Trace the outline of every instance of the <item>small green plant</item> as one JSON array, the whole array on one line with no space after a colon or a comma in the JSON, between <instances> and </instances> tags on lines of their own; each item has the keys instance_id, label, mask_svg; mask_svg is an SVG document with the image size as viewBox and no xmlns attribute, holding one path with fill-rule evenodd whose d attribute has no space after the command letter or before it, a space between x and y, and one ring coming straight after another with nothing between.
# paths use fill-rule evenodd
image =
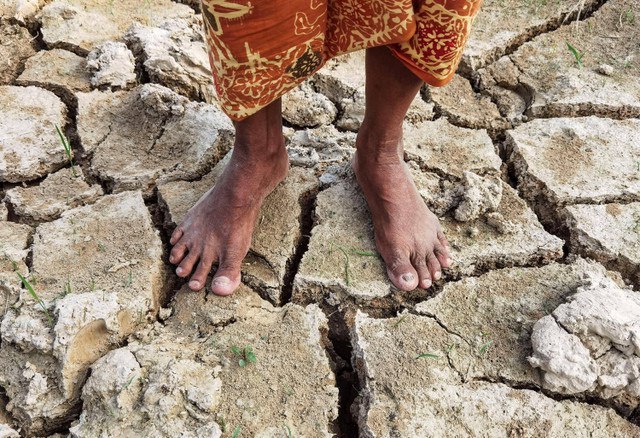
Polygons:
<instances>
[{"instance_id":1,"label":"small green plant","mask_svg":"<svg viewBox=\"0 0 640 438\"><path fill-rule=\"evenodd\" d=\"M416 359L425 358L432 358L436 359L440 357L440 356L437 355L432 353L424 353L416 356Z\"/></svg>"},{"instance_id":2,"label":"small green plant","mask_svg":"<svg viewBox=\"0 0 640 438\"><path fill-rule=\"evenodd\" d=\"M378 257L379 255L378 253L370 251L359 250L355 249L351 249L351 253L355 255L363 256L368 257Z\"/></svg>"},{"instance_id":3,"label":"small green plant","mask_svg":"<svg viewBox=\"0 0 640 438\"><path fill-rule=\"evenodd\" d=\"M401 316L393 325L394 328L396 328L408 318L408 314L404 314L406 315Z\"/></svg>"},{"instance_id":4,"label":"small green plant","mask_svg":"<svg viewBox=\"0 0 640 438\"><path fill-rule=\"evenodd\" d=\"M128 389L131 384L132 384L134 380L136 380L138 376L134 374L129 379L125 384L123 387L124 389Z\"/></svg>"},{"instance_id":5,"label":"small green plant","mask_svg":"<svg viewBox=\"0 0 640 438\"><path fill-rule=\"evenodd\" d=\"M635 18L636 20L635 14L632 8L630 6L629 8L621 13L619 19L620 27L624 24L628 24L632 25L635 24Z\"/></svg>"},{"instance_id":6,"label":"small green plant","mask_svg":"<svg viewBox=\"0 0 640 438\"><path fill-rule=\"evenodd\" d=\"M241 428L242 427L238 426L233 430L231 437L234 438L238 438L240 436Z\"/></svg>"},{"instance_id":7,"label":"small green plant","mask_svg":"<svg viewBox=\"0 0 640 438\"><path fill-rule=\"evenodd\" d=\"M285 424L284 426L286 430L287 438L293 438L292 432L289 426Z\"/></svg>"},{"instance_id":8,"label":"small green plant","mask_svg":"<svg viewBox=\"0 0 640 438\"><path fill-rule=\"evenodd\" d=\"M349 256L347 252L344 248L340 247L337 248L343 253L343 254L345 258L344 267L344 277L346 286L350 286L351 281L350 280L350 263Z\"/></svg>"},{"instance_id":9,"label":"small green plant","mask_svg":"<svg viewBox=\"0 0 640 438\"><path fill-rule=\"evenodd\" d=\"M488 349L489 347L493 342L494 341L490 340L484 344L480 347L479 352L480 355L484 355Z\"/></svg>"},{"instance_id":10,"label":"small green plant","mask_svg":"<svg viewBox=\"0 0 640 438\"><path fill-rule=\"evenodd\" d=\"M346 286L350 286L352 278L350 266L350 255L354 255L366 257L373 257L378 258L379 254L375 252L357 249L353 248L349 249L339 245L333 244L344 256L344 278Z\"/></svg>"},{"instance_id":11,"label":"small green plant","mask_svg":"<svg viewBox=\"0 0 640 438\"><path fill-rule=\"evenodd\" d=\"M580 52L572 45L567 41L565 41L567 47L571 53L574 57L578 68L582 68L583 64L582 60L585 53L584 52Z\"/></svg>"},{"instance_id":12,"label":"small green plant","mask_svg":"<svg viewBox=\"0 0 640 438\"><path fill-rule=\"evenodd\" d=\"M64 148L66 154L71 166L73 176L77 178L78 177L72 155L72 150L70 144L68 140L59 127L55 124L55 128L60 138Z\"/></svg>"},{"instance_id":13,"label":"small green plant","mask_svg":"<svg viewBox=\"0 0 640 438\"><path fill-rule=\"evenodd\" d=\"M126 288L130 287L132 284L132 271L130 270L129 272L126 280L124 286Z\"/></svg>"},{"instance_id":14,"label":"small green plant","mask_svg":"<svg viewBox=\"0 0 640 438\"><path fill-rule=\"evenodd\" d=\"M257 362L257 358L255 354L251 345L248 345L241 349L235 345L231 347L231 351L238 357L239 357L238 364L240 367L244 367L248 364Z\"/></svg>"},{"instance_id":15,"label":"small green plant","mask_svg":"<svg viewBox=\"0 0 640 438\"><path fill-rule=\"evenodd\" d=\"M72 291L71 280L69 279L68 278L63 287L62 297L72 293Z\"/></svg>"},{"instance_id":16,"label":"small green plant","mask_svg":"<svg viewBox=\"0 0 640 438\"><path fill-rule=\"evenodd\" d=\"M22 283L29 293L38 304L42 308L45 313L50 324L53 325L53 319L43 300L39 297L35 291L32 286L26 278L18 272L16 272Z\"/></svg>"},{"instance_id":17,"label":"small green plant","mask_svg":"<svg viewBox=\"0 0 640 438\"><path fill-rule=\"evenodd\" d=\"M222 433L225 433L226 431L226 423L224 417L221 415L219 415L216 420L220 427Z\"/></svg>"}]
</instances>

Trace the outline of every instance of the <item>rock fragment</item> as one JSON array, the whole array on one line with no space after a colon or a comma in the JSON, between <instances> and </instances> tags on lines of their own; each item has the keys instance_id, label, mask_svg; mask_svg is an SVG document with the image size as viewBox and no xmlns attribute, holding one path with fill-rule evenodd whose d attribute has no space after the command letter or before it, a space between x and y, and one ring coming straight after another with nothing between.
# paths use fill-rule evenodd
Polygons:
<instances>
[{"instance_id":1,"label":"rock fragment","mask_svg":"<svg viewBox=\"0 0 640 438\"><path fill-rule=\"evenodd\" d=\"M503 184L501 179L495 175L493 176L482 177L472 172L464 171L462 179L462 199L460 203L457 207L454 214L455 219L461 222L465 222L473 220L488 212L495 212L501 201Z\"/></svg>"},{"instance_id":2,"label":"rock fragment","mask_svg":"<svg viewBox=\"0 0 640 438\"><path fill-rule=\"evenodd\" d=\"M545 387L561 393L574 394L594 389L599 372L599 368L594 360L590 357L589 351L582 343L578 337L565 331L552 316L547 315L534 324L531 341L534 354L529 361L533 367L541 368L544 372L543 383Z\"/></svg>"},{"instance_id":3,"label":"rock fragment","mask_svg":"<svg viewBox=\"0 0 640 438\"><path fill-rule=\"evenodd\" d=\"M593 392L602 398L622 397L633 410L640 402L640 299L635 292L624 288L600 272L590 274L587 282L568 298L566 303L559 305L550 316L545 316L534 327L532 335L533 352L530 363L543 371L543 385L546 389L563 394Z\"/></svg>"},{"instance_id":4,"label":"rock fragment","mask_svg":"<svg viewBox=\"0 0 640 438\"><path fill-rule=\"evenodd\" d=\"M145 84L130 91L78 93L78 132L83 149L92 154L91 169L116 192L142 189L146 196L150 194L157 181L170 181L180 179L195 179L204 175L231 146L232 126L229 120L217 107L208 104L192 102L161 85Z\"/></svg>"},{"instance_id":5,"label":"rock fragment","mask_svg":"<svg viewBox=\"0 0 640 438\"><path fill-rule=\"evenodd\" d=\"M161 259L162 244L139 192L127 192L103 197L93 204L67 211L56 221L42 224L37 227L33 245L33 275L39 279L34 289L45 298L52 298L65 290L65 286L70 285L72 290L82 291L103 290L127 294L137 294L141 300L147 300L150 309L157 309L161 296L161 281L163 266Z\"/></svg>"},{"instance_id":6,"label":"rock fragment","mask_svg":"<svg viewBox=\"0 0 640 438\"><path fill-rule=\"evenodd\" d=\"M452 364L460 371L465 380L482 379L511 382L524 386L542 386L540 373L530 365L527 359L531 354L531 332L537 321L550 312L585 283L585 278L595 272L612 276L616 281L620 281L615 274L608 272L598 263L578 258L567 264L553 263L539 267L517 267L494 270L476 277L471 277L445 284L441 292L433 298L416 304L415 312L432 317L449 330L463 338L465 344L472 350L470 354L458 351L458 345L452 346L447 355Z\"/></svg>"},{"instance_id":7,"label":"rock fragment","mask_svg":"<svg viewBox=\"0 0 640 438\"><path fill-rule=\"evenodd\" d=\"M140 193L129 192L105 197L90 206L81 207L65 212L59 220L38 226L33 245L33 265L30 278L39 300L25 294L20 303L10 308L1 325L2 342L0 349L3 365L0 369L0 382L7 392L10 402L7 408L29 434L41 434L56 428L69 419L78 403L81 389L90 365L100 357L118 345L150 316L155 314L163 297L163 281L162 244ZM114 264L122 268L114 270Z\"/></svg>"},{"instance_id":8,"label":"rock fragment","mask_svg":"<svg viewBox=\"0 0 640 438\"><path fill-rule=\"evenodd\" d=\"M545 220L554 215L557 207L569 204L613 202L619 200L631 201L640 199L640 175L636 166L640 161L640 121L635 119L617 120L595 117L534 120L506 133L511 153L510 160L517 176L519 191L528 199L539 206L540 213Z\"/></svg>"},{"instance_id":9,"label":"rock fragment","mask_svg":"<svg viewBox=\"0 0 640 438\"><path fill-rule=\"evenodd\" d=\"M42 24L42 32L43 40L49 48L64 48L83 55L87 54L95 47L104 42L120 39L131 25L137 22L147 25L158 25L170 18L192 18L194 11L186 5L178 4L169 0L159 0L141 5L136 2L121 2L115 3L108 1L97 2L90 0L66 0L53 2L46 5L39 14L39 18Z\"/></svg>"},{"instance_id":10,"label":"rock fragment","mask_svg":"<svg viewBox=\"0 0 640 438\"><path fill-rule=\"evenodd\" d=\"M303 127L315 127L321 125L327 125L333 122L337 114L337 110L334 104L325 95L315 92L307 81L283 96L283 118L293 125Z\"/></svg>"},{"instance_id":11,"label":"rock fragment","mask_svg":"<svg viewBox=\"0 0 640 438\"><path fill-rule=\"evenodd\" d=\"M590 0L577 4L572 0L559 0L552 9L536 3L523 3L516 0L487 0L483 5L475 21L461 61L461 70L468 74L494 61L512 47L517 47L536 35L555 28L561 24L576 16L582 16L597 4L597 0Z\"/></svg>"},{"instance_id":12,"label":"rock fragment","mask_svg":"<svg viewBox=\"0 0 640 438\"><path fill-rule=\"evenodd\" d=\"M20 435L16 430L5 424L0 424L0 438L20 438Z\"/></svg>"},{"instance_id":13,"label":"rock fragment","mask_svg":"<svg viewBox=\"0 0 640 438\"><path fill-rule=\"evenodd\" d=\"M87 68L92 73L91 84L95 88L106 87L113 89L125 89L136 82L135 65L135 60L131 52L124 43L109 41L98 46L89 53L87 57Z\"/></svg>"},{"instance_id":14,"label":"rock fragment","mask_svg":"<svg viewBox=\"0 0 640 438\"><path fill-rule=\"evenodd\" d=\"M17 272L28 278L29 271L26 262L30 240L33 230L31 226L4 221L0 221L0 322L9 307L13 305L18 301L20 296L21 282Z\"/></svg>"},{"instance_id":15,"label":"rock fragment","mask_svg":"<svg viewBox=\"0 0 640 438\"><path fill-rule=\"evenodd\" d=\"M495 85L515 91L524 96L528 102L527 115L538 117L563 117L595 115L618 118L625 117L638 117L640 113L640 49L637 42L640 38L640 29L630 20L625 18L628 11L633 11L635 0L615 0L602 5L591 17L583 21L564 25L555 31L543 34L522 45L518 50L479 72L483 87L488 89ZM617 70L610 76L599 73L601 64L612 64ZM584 54L579 63L567 46L567 42L579 52Z\"/></svg>"},{"instance_id":16,"label":"rock fragment","mask_svg":"<svg viewBox=\"0 0 640 438\"><path fill-rule=\"evenodd\" d=\"M350 160L355 150L355 143L356 135L350 132L340 132L332 125L325 125L317 128L309 128L304 130L296 131L288 138L287 145L292 163L305 167L318 167L322 170L333 164L341 164Z\"/></svg>"},{"instance_id":17,"label":"rock fragment","mask_svg":"<svg viewBox=\"0 0 640 438\"><path fill-rule=\"evenodd\" d=\"M266 199L261 210L261 214L254 232L249 256L245 259L242 272L246 282L265 293L271 301L279 304L289 261L295 252L300 239L300 218L303 213L302 208L305 197L317 187L317 180L313 173L293 166L285 180ZM220 162L213 171L197 182L178 181L159 185L158 190L160 201L165 208L167 229L171 232L183 219L189 209L208 191L213 187L224 169L230 157L230 152L228 157Z\"/></svg>"},{"instance_id":18,"label":"rock fragment","mask_svg":"<svg viewBox=\"0 0 640 438\"><path fill-rule=\"evenodd\" d=\"M464 171L471 171L481 175L491 171L500 172L502 161L496 152L492 142L486 131L462 128L452 125L446 119L442 118L432 122L427 121L414 126L406 123L403 140L405 151L405 155L409 160L417 162L422 168L458 178L463 176Z\"/></svg>"},{"instance_id":19,"label":"rock fragment","mask_svg":"<svg viewBox=\"0 0 640 438\"><path fill-rule=\"evenodd\" d=\"M28 20L32 18L45 2L45 0L3 0L0 4L0 20L15 20L23 24Z\"/></svg>"},{"instance_id":20,"label":"rock fragment","mask_svg":"<svg viewBox=\"0 0 640 438\"><path fill-rule=\"evenodd\" d=\"M0 24L0 40L3 42L0 46L0 58L2 61L0 64L0 85L7 84L14 80L18 74L24 61L36 53L33 44L32 37L26 28L16 25ZM4 15L2 10L3 6L0 3L0 17Z\"/></svg>"},{"instance_id":21,"label":"rock fragment","mask_svg":"<svg viewBox=\"0 0 640 438\"><path fill-rule=\"evenodd\" d=\"M473 90L469 81L456 74L452 81L445 87L427 87L428 93L431 99L435 104L440 112L448 118L450 122L458 126L475 129L485 129L496 132L495 131L507 128L507 124L498 110L497 106L493 103L489 97L477 93Z\"/></svg>"},{"instance_id":22,"label":"rock fragment","mask_svg":"<svg viewBox=\"0 0 640 438\"><path fill-rule=\"evenodd\" d=\"M94 202L104 193L99 184L90 185L86 181L81 168L76 166L75 168L65 168L47 176L43 182L36 186L30 187L16 187L7 191L5 199L12 208L15 214L27 220L37 222L55 220L66 210Z\"/></svg>"},{"instance_id":23,"label":"rock fragment","mask_svg":"<svg viewBox=\"0 0 640 438\"><path fill-rule=\"evenodd\" d=\"M79 419L71 428L71 435L78 438L104 435L128 435L170 437L178 435L188 437L219 436L224 427L228 432L238 428L248 436L273 436L286 433L285 425L297 436L329 436L329 424L337 415L337 388L322 343L327 320L317 306L302 307L290 304L281 309L275 308L242 285L230 299L206 299L203 293L178 292L174 301L175 315L168 319L162 331L155 330L138 340L133 339L126 347L113 351L95 363L83 392L84 410ZM256 361L240 366L239 362L249 350L253 352Z\"/></svg>"},{"instance_id":24,"label":"rock fragment","mask_svg":"<svg viewBox=\"0 0 640 438\"><path fill-rule=\"evenodd\" d=\"M8 211L6 206L4 202L0 202L0 221L6 221L8 217Z\"/></svg>"},{"instance_id":25,"label":"rock fragment","mask_svg":"<svg viewBox=\"0 0 640 438\"><path fill-rule=\"evenodd\" d=\"M71 101L76 98L72 95L78 91L86 92L91 90L90 76L87 71L86 60L72 52L62 49L41 50L35 55L28 59L25 65L25 69L17 79L17 83L23 85L33 85L56 90L62 90Z\"/></svg>"},{"instance_id":26,"label":"rock fragment","mask_svg":"<svg viewBox=\"0 0 640 438\"><path fill-rule=\"evenodd\" d=\"M49 91L34 87L0 86L0 107L4 108L3 116L0 120L0 182L18 182L32 180L43 176L62 167L67 160L64 148L55 129L55 125L63 128L66 123L67 108L58 97Z\"/></svg>"},{"instance_id":27,"label":"rock fragment","mask_svg":"<svg viewBox=\"0 0 640 438\"><path fill-rule=\"evenodd\" d=\"M216 94L200 20L190 19L169 20L156 27L144 26L136 23L128 30L124 38L138 58L142 60L144 69L152 81L159 83L191 99L212 102L216 101Z\"/></svg>"},{"instance_id":28,"label":"rock fragment","mask_svg":"<svg viewBox=\"0 0 640 438\"><path fill-rule=\"evenodd\" d=\"M404 315L388 319L372 319L358 312L353 330L354 350L353 361L361 382L362 398L357 419L362 435L368 437L402 436L407 437L455 437L469 435L469 431L479 431L488 436L595 436L603 438L613 435L634 436L640 433L640 429L619 416L611 409L573 401L556 401L538 392L522 389L514 389L504 384L485 381L464 381L446 359L453 344L458 355L471 356L475 353L457 336L448 332L431 318L409 315Z\"/></svg>"},{"instance_id":29,"label":"rock fragment","mask_svg":"<svg viewBox=\"0 0 640 438\"><path fill-rule=\"evenodd\" d=\"M579 253L599 261L623 273L626 278L637 283L640 282L640 202L634 202L627 204L620 204L614 203L599 205L574 205L566 206L562 215L566 226L570 233L569 244L572 252Z\"/></svg>"}]
</instances>

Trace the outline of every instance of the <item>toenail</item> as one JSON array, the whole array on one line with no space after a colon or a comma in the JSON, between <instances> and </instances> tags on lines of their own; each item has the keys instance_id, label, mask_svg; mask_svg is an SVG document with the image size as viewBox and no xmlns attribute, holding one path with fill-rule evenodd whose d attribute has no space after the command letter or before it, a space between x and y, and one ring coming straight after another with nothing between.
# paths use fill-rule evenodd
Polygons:
<instances>
[{"instance_id":1,"label":"toenail","mask_svg":"<svg viewBox=\"0 0 640 438\"><path fill-rule=\"evenodd\" d=\"M183 272L183 268L179 267L176 270L176 274L179 275L181 275Z\"/></svg>"},{"instance_id":2,"label":"toenail","mask_svg":"<svg viewBox=\"0 0 640 438\"><path fill-rule=\"evenodd\" d=\"M414 278L413 274L409 273L402 275L402 280L408 283L412 282L414 279Z\"/></svg>"},{"instance_id":3,"label":"toenail","mask_svg":"<svg viewBox=\"0 0 640 438\"><path fill-rule=\"evenodd\" d=\"M200 282L196 281L192 281L189 283L189 287L193 289L200 289Z\"/></svg>"},{"instance_id":4,"label":"toenail","mask_svg":"<svg viewBox=\"0 0 640 438\"><path fill-rule=\"evenodd\" d=\"M214 285L225 286L230 284L230 280L226 277L216 277L218 278L214 278L213 283Z\"/></svg>"},{"instance_id":5,"label":"toenail","mask_svg":"<svg viewBox=\"0 0 640 438\"><path fill-rule=\"evenodd\" d=\"M424 282L425 287L424 285L424 287L425 289L431 287L432 283L430 279L425 279L423 280Z\"/></svg>"},{"instance_id":6,"label":"toenail","mask_svg":"<svg viewBox=\"0 0 640 438\"><path fill-rule=\"evenodd\" d=\"M439 280L441 277L441 272L439 271L437 271L434 276L435 280Z\"/></svg>"}]
</instances>

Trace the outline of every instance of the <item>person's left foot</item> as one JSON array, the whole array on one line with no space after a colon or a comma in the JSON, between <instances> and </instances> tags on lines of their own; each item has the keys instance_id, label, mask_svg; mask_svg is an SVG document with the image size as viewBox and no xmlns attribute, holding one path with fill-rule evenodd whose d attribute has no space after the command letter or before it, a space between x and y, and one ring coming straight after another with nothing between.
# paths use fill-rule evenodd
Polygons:
<instances>
[{"instance_id":1,"label":"person's left foot","mask_svg":"<svg viewBox=\"0 0 640 438\"><path fill-rule=\"evenodd\" d=\"M365 129L361 129L358 138L358 147L352 163L358 183L361 187L372 215L376 246L386 265L389 277L393 284L401 290L409 291L418 287L427 288L442 277L441 268L447 268L451 265L450 249L437 218L427 207L416 188L409 171L396 146L400 140L400 136L386 140L387 145L378 145L370 143L376 141L366 135Z\"/></svg>"}]
</instances>

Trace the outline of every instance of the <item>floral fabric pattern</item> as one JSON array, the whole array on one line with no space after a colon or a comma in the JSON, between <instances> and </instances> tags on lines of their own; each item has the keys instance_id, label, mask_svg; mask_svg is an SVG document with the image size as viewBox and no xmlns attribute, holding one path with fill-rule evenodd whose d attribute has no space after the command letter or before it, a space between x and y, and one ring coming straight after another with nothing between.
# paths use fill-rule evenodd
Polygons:
<instances>
[{"instance_id":1,"label":"floral fabric pattern","mask_svg":"<svg viewBox=\"0 0 640 438\"><path fill-rule=\"evenodd\" d=\"M395 56L424 81L435 86L442 86L451 79L460 60L472 23L482 0L201 0L208 51L220 104L223 110L234 120L241 120L253 114L299 84L324 65L327 60L344 53L376 46L389 46Z\"/></svg>"}]
</instances>

